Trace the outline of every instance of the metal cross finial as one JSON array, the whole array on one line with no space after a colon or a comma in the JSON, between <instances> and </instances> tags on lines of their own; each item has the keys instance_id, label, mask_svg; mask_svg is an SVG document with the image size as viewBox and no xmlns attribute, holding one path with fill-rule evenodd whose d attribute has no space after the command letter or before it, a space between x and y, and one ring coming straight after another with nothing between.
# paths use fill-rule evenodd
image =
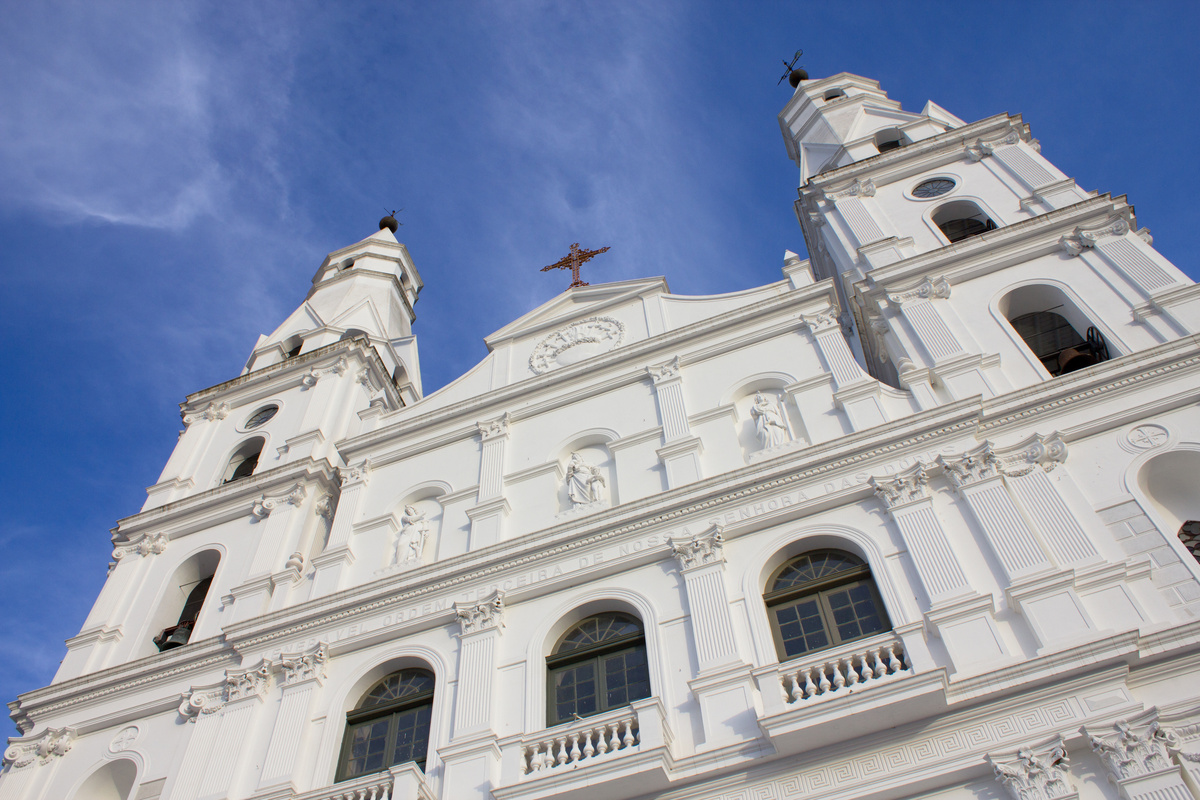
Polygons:
<instances>
[{"instance_id":1,"label":"metal cross finial","mask_svg":"<svg viewBox=\"0 0 1200 800\"><path fill-rule=\"evenodd\" d=\"M542 268L543 272L555 269L571 269L573 281L568 288L574 288L578 286L585 286L590 285L580 278L580 266L596 256L609 250L607 246L597 250L582 250L577 242L570 245L570 254L555 263Z\"/></svg>"},{"instance_id":2,"label":"metal cross finial","mask_svg":"<svg viewBox=\"0 0 1200 800\"><path fill-rule=\"evenodd\" d=\"M777 83L777 85L781 84L783 80L787 79L795 67L796 63L803 54L803 50L797 50L790 64L786 61L782 61L785 66L785 71Z\"/></svg>"}]
</instances>

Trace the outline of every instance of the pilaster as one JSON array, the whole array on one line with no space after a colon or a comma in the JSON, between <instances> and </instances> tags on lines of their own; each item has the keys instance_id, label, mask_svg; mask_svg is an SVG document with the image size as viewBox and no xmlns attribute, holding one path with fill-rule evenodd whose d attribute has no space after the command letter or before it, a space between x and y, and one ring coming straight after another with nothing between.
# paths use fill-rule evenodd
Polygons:
<instances>
[{"instance_id":1,"label":"pilaster","mask_svg":"<svg viewBox=\"0 0 1200 800\"><path fill-rule=\"evenodd\" d=\"M273 788L286 788L296 792L299 788L293 779L304 754L304 734L308 727L312 702L322 686L326 677L327 645L322 641L310 650L300 653L282 653L278 665L281 674L282 694L258 785L260 791Z\"/></svg>"},{"instance_id":2,"label":"pilaster","mask_svg":"<svg viewBox=\"0 0 1200 800\"><path fill-rule=\"evenodd\" d=\"M498 543L503 537L503 523L511 509L503 496L503 477L505 469L505 451L510 429L508 413L498 419L477 423L481 444L481 462L477 505L466 511L471 523L469 549L477 549Z\"/></svg>"},{"instance_id":3,"label":"pilaster","mask_svg":"<svg viewBox=\"0 0 1200 800\"><path fill-rule=\"evenodd\" d=\"M326 547L322 553L312 559L312 563L316 571L312 595L314 599L340 590L346 573L355 560L351 542L353 528L359 514L359 507L370 478L371 464L365 459L357 464L339 470L341 488Z\"/></svg>"},{"instance_id":4,"label":"pilaster","mask_svg":"<svg viewBox=\"0 0 1200 800\"><path fill-rule=\"evenodd\" d=\"M474 603L454 603L455 614L460 625L458 666L452 739L449 745L439 748L445 769L444 796L490 800L490 790L499 778L501 755L498 738L491 725L494 716L497 649L504 627L504 593L498 590L488 599Z\"/></svg>"},{"instance_id":5,"label":"pilaster","mask_svg":"<svg viewBox=\"0 0 1200 800\"><path fill-rule=\"evenodd\" d=\"M703 475L701 456L703 449L701 440L692 434L688 420L678 355L671 361L646 368L653 382L665 446L656 451L667 477L669 489L698 481Z\"/></svg>"}]
</instances>

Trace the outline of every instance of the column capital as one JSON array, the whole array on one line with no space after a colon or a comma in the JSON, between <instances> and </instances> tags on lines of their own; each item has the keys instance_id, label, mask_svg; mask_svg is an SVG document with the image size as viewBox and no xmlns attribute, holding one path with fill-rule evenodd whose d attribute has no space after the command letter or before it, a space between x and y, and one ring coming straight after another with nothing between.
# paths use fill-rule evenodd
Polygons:
<instances>
[{"instance_id":1,"label":"column capital","mask_svg":"<svg viewBox=\"0 0 1200 800\"><path fill-rule=\"evenodd\" d=\"M955 488L961 490L968 486L1001 476L1003 472L1003 466L989 441L958 456L937 456L936 461L943 469L946 476Z\"/></svg>"},{"instance_id":2,"label":"column capital","mask_svg":"<svg viewBox=\"0 0 1200 800\"><path fill-rule=\"evenodd\" d=\"M1082 729L1092 749L1101 759L1112 780L1121 781L1171 768L1173 764L1167 749L1171 741L1169 733L1160 727L1157 717L1157 708L1152 708L1134 718L1117 721L1110 730Z\"/></svg>"},{"instance_id":3,"label":"column capital","mask_svg":"<svg viewBox=\"0 0 1200 800\"><path fill-rule=\"evenodd\" d=\"M1059 240L1062 250L1070 256L1077 256L1085 250L1096 246L1100 239L1109 236L1121 236L1129 232L1130 228L1128 221L1121 215L1110 219L1101 226L1089 228L1078 227L1070 234L1064 236Z\"/></svg>"},{"instance_id":4,"label":"column capital","mask_svg":"<svg viewBox=\"0 0 1200 800\"><path fill-rule=\"evenodd\" d=\"M56 757L60 757L70 750L76 737L76 730L70 726L61 728L48 728L36 738L31 740L13 742L3 753L3 764L14 769L19 769L34 763L44 765Z\"/></svg>"},{"instance_id":5,"label":"column capital","mask_svg":"<svg viewBox=\"0 0 1200 800\"><path fill-rule=\"evenodd\" d=\"M924 299L928 300L935 299L948 299L951 294L951 285L945 277L936 277L926 276L920 283L908 290L887 294L888 300L898 306Z\"/></svg>"},{"instance_id":6,"label":"column capital","mask_svg":"<svg viewBox=\"0 0 1200 800\"><path fill-rule=\"evenodd\" d=\"M679 377L680 369L680 360L679 356L675 356L672 360L656 365L647 366L646 369L656 385Z\"/></svg>"},{"instance_id":7,"label":"column capital","mask_svg":"<svg viewBox=\"0 0 1200 800\"><path fill-rule=\"evenodd\" d=\"M814 335L839 328L840 324L837 307L829 306L811 314L802 314L801 319L801 325L807 327Z\"/></svg>"},{"instance_id":8,"label":"column capital","mask_svg":"<svg viewBox=\"0 0 1200 800\"><path fill-rule=\"evenodd\" d=\"M1070 781L1068 752L1061 736L1056 737L1034 746L1024 747L1016 751L995 755L990 753L985 756L993 768L997 781L1003 784L1014 800L1024 800L1034 796L1048 800L1057 800L1075 796L1075 789Z\"/></svg>"},{"instance_id":9,"label":"column capital","mask_svg":"<svg viewBox=\"0 0 1200 800\"><path fill-rule=\"evenodd\" d=\"M489 599L477 602L455 602L454 607L455 615L461 627L460 637L495 629L497 633L502 632L504 625L504 591L496 590Z\"/></svg>"},{"instance_id":10,"label":"column capital","mask_svg":"<svg viewBox=\"0 0 1200 800\"><path fill-rule=\"evenodd\" d=\"M326 677L326 664L328 657L328 645L324 642L318 642L315 646L307 651L298 653L281 653L276 666L282 674L282 682L285 687L314 679L320 686Z\"/></svg>"},{"instance_id":11,"label":"column capital","mask_svg":"<svg viewBox=\"0 0 1200 800\"><path fill-rule=\"evenodd\" d=\"M869 482L877 495L890 512L928 497L928 464L919 460L914 465L891 478L882 478L870 477Z\"/></svg>"},{"instance_id":12,"label":"column capital","mask_svg":"<svg viewBox=\"0 0 1200 800\"><path fill-rule=\"evenodd\" d=\"M507 438L509 434L510 422L510 415L506 411L500 418L488 421L478 422L476 424L481 440L485 442L493 439L502 438Z\"/></svg>"},{"instance_id":13,"label":"column capital","mask_svg":"<svg viewBox=\"0 0 1200 800\"><path fill-rule=\"evenodd\" d=\"M712 564L724 565L723 546L723 538L720 525L713 525L709 530L693 536L668 539L668 544L682 571L686 571Z\"/></svg>"},{"instance_id":14,"label":"column capital","mask_svg":"<svg viewBox=\"0 0 1200 800\"><path fill-rule=\"evenodd\" d=\"M307 496L307 492L303 485L295 484L292 488L282 493L269 496L264 494L254 501L251 510L251 515L260 520L267 518L279 505L286 503L298 507L302 505Z\"/></svg>"},{"instance_id":15,"label":"column capital","mask_svg":"<svg viewBox=\"0 0 1200 800\"><path fill-rule=\"evenodd\" d=\"M232 671L226 671L225 687L226 703L231 703L251 697L262 699L271 688L273 665L269 659L263 659L257 667L248 670Z\"/></svg>"},{"instance_id":16,"label":"column capital","mask_svg":"<svg viewBox=\"0 0 1200 800\"><path fill-rule=\"evenodd\" d=\"M366 459L354 465L350 465L338 469L338 474L342 488L349 488L356 485L362 485L368 483L371 470L371 465L369 459Z\"/></svg>"}]
</instances>

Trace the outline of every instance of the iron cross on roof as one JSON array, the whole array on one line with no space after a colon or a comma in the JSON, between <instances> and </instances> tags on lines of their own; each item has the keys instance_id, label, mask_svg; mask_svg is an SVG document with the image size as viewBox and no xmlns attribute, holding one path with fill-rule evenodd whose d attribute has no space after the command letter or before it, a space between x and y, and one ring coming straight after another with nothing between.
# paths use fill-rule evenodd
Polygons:
<instances>
[{"instance_id":1,"label":"iron cross on roof","mask_svg":"<svg viewBox=\"0 0 1200 800\"><path fill-rule=\"evenodd\" d=\"M596 256L609 250L607 246L597 250L582 250L577 242L570 245L570 254L555 263L542 268L543 272L555 269L571 269L573 281L568 288L573 288L579 286L585 286L590 285L580 278L580 266Z\"/></svg>"}]
</instances>

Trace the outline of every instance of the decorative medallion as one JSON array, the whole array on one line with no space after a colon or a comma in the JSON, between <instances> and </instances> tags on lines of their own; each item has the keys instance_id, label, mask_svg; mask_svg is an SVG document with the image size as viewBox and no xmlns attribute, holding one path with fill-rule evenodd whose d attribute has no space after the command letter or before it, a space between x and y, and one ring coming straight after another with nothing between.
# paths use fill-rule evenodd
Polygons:
<instances>
[{"instance_id":1,"label":"decorative medallion","mask_svg":"<svg viewBox=\"0 0 1200 800\"><path fill-rule=\"evenodd\" d=\"M1128 432L1126 439L1131 446L1138 450L1146 450L1161 446L1168 441L1169 435L1166 429L1161 426L1153 424L1144 424L1134 428Z\"/></svg>"},{"instance_id":2,"label":"decorative medallion","mask_svg":"<svg viewBox=\"0 0 1200 800\"><path fill-rule=\"evenodd\" d=\"M536 345L529 359L530 369L536 374L543 374L554 368L574 364L589 358L611 351L621 344L626 327L618 320L608 317L594 317L567 325L551 334Z\"/></svg>"},{"instance_id":3,"label":"decorative medallion","mask_svg":"<svg viewBox=\"0 0 1200 800\"><path fill-rule=\"evenodd\" d=\"M129 750L137 739L140 732L139 727L135 725L130 725L121 730L113 739L108 748L110 752L116 753Z\"/></svg>"}]
</instances>

